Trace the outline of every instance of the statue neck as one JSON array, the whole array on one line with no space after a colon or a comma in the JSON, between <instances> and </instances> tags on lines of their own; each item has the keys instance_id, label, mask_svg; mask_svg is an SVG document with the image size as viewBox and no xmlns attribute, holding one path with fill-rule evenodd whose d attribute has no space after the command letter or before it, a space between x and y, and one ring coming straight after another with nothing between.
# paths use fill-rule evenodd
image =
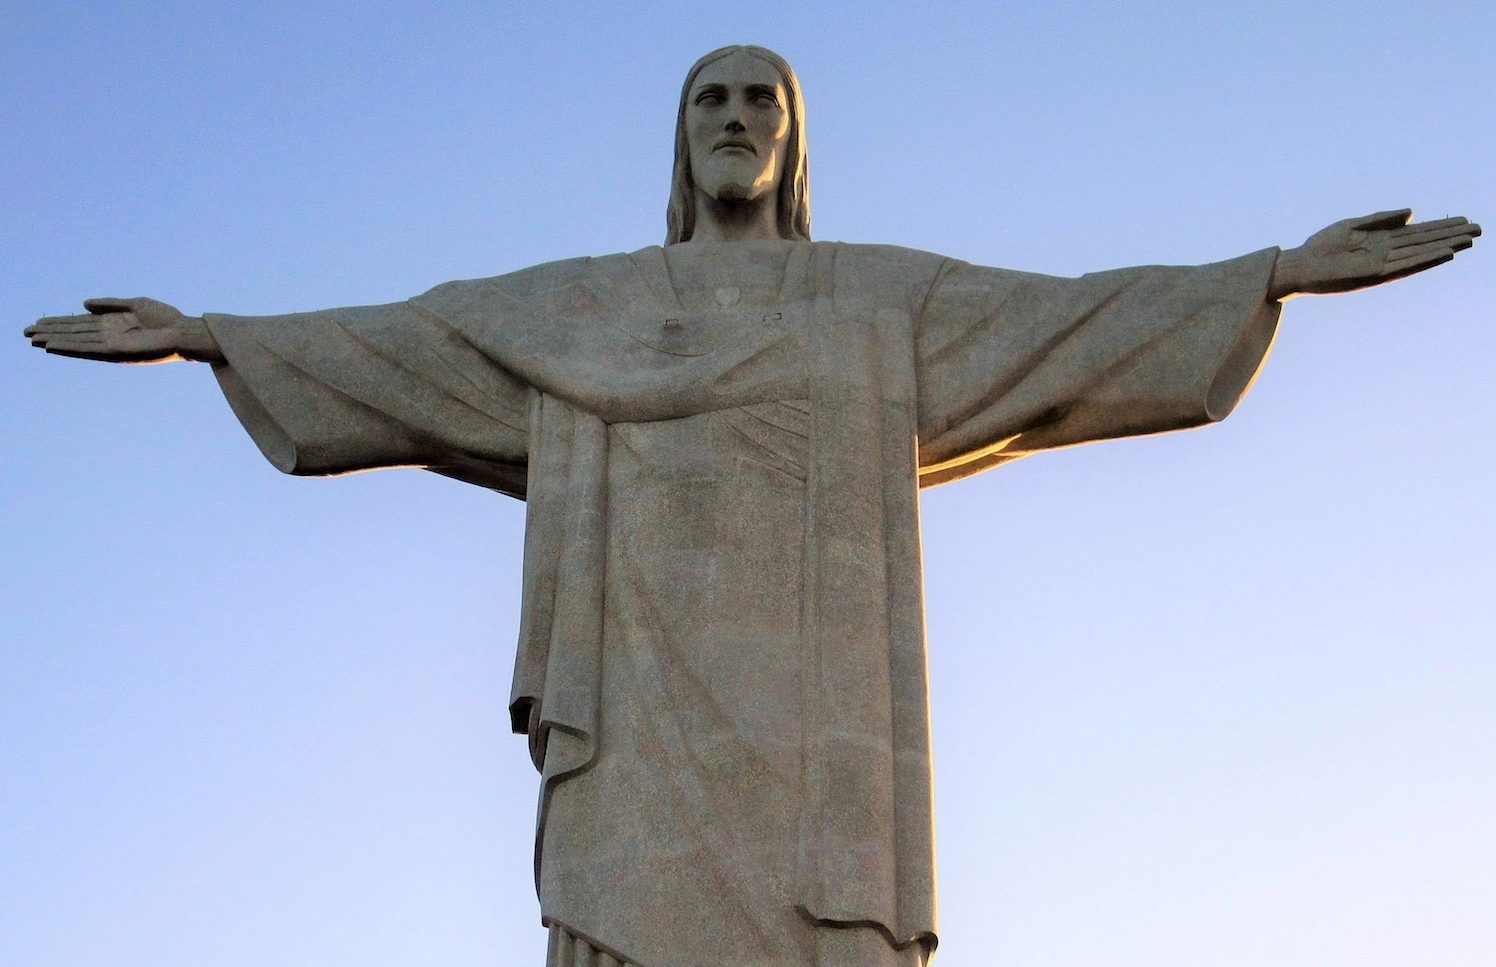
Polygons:
<instances>
[{"instance_id":1,"label":"statue neck","mask_svg":"<svg viewBox=\"0 0 1496 967\"><path fill-rule=\"evenodd\" d=\"M691 237L691 241L722 241L773 240L781 238L778 223L778 192L774 191L755 199L731 199L711 196L697 188L695 225Z\"/></svg>"}]
</instances>

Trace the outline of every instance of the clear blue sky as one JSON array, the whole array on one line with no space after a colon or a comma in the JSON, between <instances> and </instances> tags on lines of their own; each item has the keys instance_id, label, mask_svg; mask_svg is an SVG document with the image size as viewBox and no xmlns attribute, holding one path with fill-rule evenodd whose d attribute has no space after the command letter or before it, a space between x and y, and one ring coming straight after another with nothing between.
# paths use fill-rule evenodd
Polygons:
<instances>
[{"instance_id":1,"label":"clear blue sky","mask_svg":"<svg viewBox=\"0 0 1496 967\"><path fill-rule=\"evenodd\" d=\"M240 430L204 366L110 367L43 356L18 337L22 325L93 295L152 295L193 311L260 313L400 299L452 278L489 275L560 257L633 249L662 240L675 93L693 58L726 42L759 42L788 56L806 87L816 237L899 244L1016 268L1067 275L1130 264L1203 262L1297 241L1332 220L1394 206L1496 222L1496 6L1466 2L1229 3L597 5L316 3L7 4L0 39L0 308L13 333L0 356L0 963L11 967L403 967L540 964L545 944L528 874L536 779L504 716L517 615L521 504L415 470L306 481L277 475ZM1229 422L1207 430L1046 454L924 497L945 967L1463 967L1496 961L1496 331L1496 264L1490 239L1449 267L1368 294L1294 301L1258 386Z\"/></svg>"}]
</instances>

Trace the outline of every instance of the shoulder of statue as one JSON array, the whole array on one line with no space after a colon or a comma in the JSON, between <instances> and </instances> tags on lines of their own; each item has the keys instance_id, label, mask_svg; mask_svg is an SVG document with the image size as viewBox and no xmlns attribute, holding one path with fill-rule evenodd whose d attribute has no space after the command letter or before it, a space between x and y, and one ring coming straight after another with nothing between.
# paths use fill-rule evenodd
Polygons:
<instances>
[{"instance_id":1,"label":"shoulder of statue","mask_svg":"<svg viewBox=\"0 0 1496 967\"><path fill-rule=\"evenodd\" d=\"M898 303L922 301L924 294L940 275L944 266L952 260L938 254L896 245L829 242L817 242L818 253L833 252L838 292L861 292L865 299Z\"/></svg>"},{"instance_id":2,"label":"shoulder of statue","mask_svg":"<svg viewBox=\"0 0 1496 967\"><path fill-rule=\"evenodd\" d=\"M900 272L901 274L935 272L947 258L937 253L891 244L832 242L815 242L816 248L835 247L839 260L848 260L859 266L867 266Z\"/></svg>"},{"instance_id":3,"label":"shoulder of statue","mask_svg":"<svg viewBox=\"0 0 1496 967\"><path fill-rule=\"evenodd\" d=\"M622 277L633 272L631 255L621 253L598 257L577 257L538 264L494 276L450 281L436 286L411 301L439 312L456 309L479 302L491 302L532 305L550 302L567 292Z\"/></svg>"}]
</instances>

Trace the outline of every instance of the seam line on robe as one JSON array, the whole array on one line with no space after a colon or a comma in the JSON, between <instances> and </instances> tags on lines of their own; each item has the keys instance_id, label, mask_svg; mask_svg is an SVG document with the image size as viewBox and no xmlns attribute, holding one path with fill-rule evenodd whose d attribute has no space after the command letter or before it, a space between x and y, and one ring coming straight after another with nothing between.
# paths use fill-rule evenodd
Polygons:
<instances>
[{"instance_id":1,"label":"seam line on robe","mask_svg":"<svg viewBox=\"0 0 1496 967\"><path fill-rule=\"evenodd\" d=\"M1066 342L1098 315L1110 307L1132 289L1133 285L1123 285L1079 316L1074 321L1043 341L1030 352L1025 354L1025 365L1008 379L995 384L961 415L950 420L947 425L934 435L937 440L963 427L979 414L990 408L999 400L1009 395L1047 361L1051 360L1056 349Z\"/></svg>"},{"instance_id":2,"label":"seam line on robe","mask_svg":"<svg viewBox=\"0 0 1496 967\"><path fill-rule=\"evenodd\" d=\"M401 373L423 383L426 379L416 370L410 366L404 357L393 354L384 347L351 329L335 316L329 320L351 340L381 359ZM465 408L485 419L500 423L517 430L524 430L510 423L506 420L486 411L469 400L447 390L445 395ZM465 382L470 382L465 375L453 369L447 361L437 353L432 353L433 357L440 361L447 370L458 376ZM419 405L413 398L402 394L402 398L414 407Z\"/></svg>"},{"instance_id":3,"label":"seam line on robe","mask_svg":"<svg viewBox=\"0 0 1496 967\"><path fill-rule=\"evenodd\" d=\"M440 314L413 299L407 303L430 321L441 327L470 351L488 360L488 355L481 348L471 341L465 333ZM482 383L476 380L442 353L439 348L434 347L432 352L449 370L465 382L476 394L495 403L498 407L507 411L502 400L491 395ZM500 365L498 369L519 383L525 382ZM517 429L525 428L505 420L494 418L499 422L512 426Z\"/></svg>"}]
</instances>

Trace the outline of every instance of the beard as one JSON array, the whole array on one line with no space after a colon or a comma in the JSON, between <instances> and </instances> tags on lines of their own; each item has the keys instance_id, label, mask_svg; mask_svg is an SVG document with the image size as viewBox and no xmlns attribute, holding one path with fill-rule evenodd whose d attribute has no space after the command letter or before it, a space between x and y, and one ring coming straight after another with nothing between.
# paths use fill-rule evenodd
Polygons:
<instances>
[{"instance_id":1,"label":"beard","mask_svg":"<svg viewBox=\"0 0 1496 967\"><path fill-rule=\"evenodd\" d=\"M764 200L776 192L776 181L772 164L765 165L756 158L719 157L707 160L698 170L697 186L719 203L729 206Z\"/></svg>"},{"instance_id":2,"label":"beard","mask_svg":"<svg viewBox=\"0 0 1496 967\"><path fill-rule=\"evenodd\" d=\"M717 185L715 196L719 201L730 205L745 202L754 198L758 193L752 185L734 181Z\"/></svg>"}]
</instances>

